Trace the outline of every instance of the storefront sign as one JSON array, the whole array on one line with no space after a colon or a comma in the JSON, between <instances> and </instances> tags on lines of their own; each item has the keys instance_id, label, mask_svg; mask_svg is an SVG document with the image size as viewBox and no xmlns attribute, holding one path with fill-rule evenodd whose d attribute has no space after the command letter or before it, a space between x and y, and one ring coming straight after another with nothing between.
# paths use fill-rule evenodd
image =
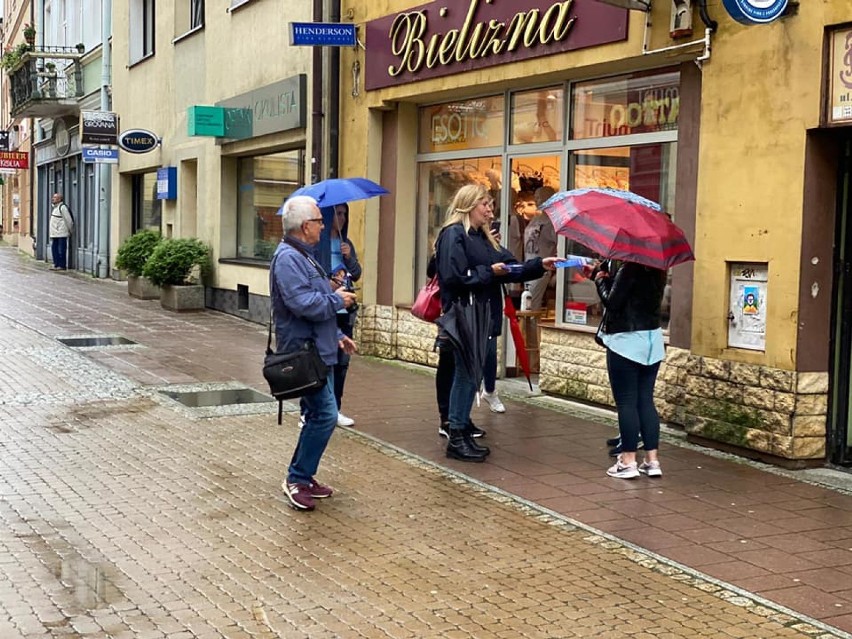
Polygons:
<instances>
[{"instance_id":1,"label":"storefront sign","mask_svg":"<svg viewBox=\"0 0 852 639\"><path fill-rule=\"evenodd\" d=\"M150 152L160 144L160 140L153 132L143 129L131 129L121 133L118 139L118 143L121 148L127 152L137 154Z\"/></svg>"},{"instance_id":2,"label":"storefront sign","mask_svg":"<svg viewBox=\"0 0 852 639\"><path fill-rule=\"evenodd\" d=\"M102 144L113 145L117 144L117 138L119 126L119 119L116 113L99 111L82 111L80 115L80 121L81 143L86 144Z\"/></svg>"},{"instance_id":3,"label":"storefront sign","mask_svg":"<svg viewBox=\"0 0 852 639\"><path fill-rule=\"evenodd\" d=\"M356 25L351 23L312 23L290 22L290 46L357 46Z\"/></svg>"},{"instance_id":4,"label":"storefront sign","mask_svg":"<svg viewBox=\"0 0 852 639\"><path fill-rule=\"evenodd\" d=\"M25 169L29 168L29 154L26 152L16 152L2 151L0 154L0 169Z\"/></svg>"},{"instance_id":5,"label":"storefront sign","mask_svg":"<svg viewBox=\"0 0 852 639\"><path fill-rule=\"evenodd\" d=\"M173 200L177 198L177 171L176 167L162 167L157 169L157 189L156 196L157 200Z\"/></svg>"},{"instance_id":6,"label":"storefront sign","mask_svg":"<svg viewBox=\"0 0 852 639\"><path fill-rule=\"evenodd\" d=\"M724 0L724 5L729 14L736 20L741 23L749 25L769 23L779 18L785 11L788 4L788 0Z\"/></svg>"},{"instance_id":7,"label":"storefront sign","mask_svg":"<svg viewBox=\"0 0 852 639\"><path fill-rule=\"evenodd\" d=\"M193 105L187 108L188 136L206 136L219 137L224 136L225 130L224 119L225 121L224 109L220 107L210 106Z\"/></svg>"},{"instance_id":8,"label":"storefront sign","mask_svg":"<svg viewBox=\"0 0 852 639\"><path fill-rule=\"evenodd\" d=\"M216 107L225 107L224 120L225 133L223 137L237 139L259 136L299 128L306 127L307 95L307 75L301 74L216 103Z\"/></svg>"},{"instance_id":9,"label":"storefront sign","mask_svg":"<svg viewBox=\"0 0 852 639\"><path fill-rule=\"evenodd\" d=\"M84 163L98 163L117 164L119 160L119 150L116 148L107 148L83 146L81 150Z\"/></svg>"},{"instance_id":10,"label":"storefront sign","mask_svg":"<svg viewBox=\"0 0 852 639\"><path fill-rule=\"evenodd\" d=\"M468 0L468 4L436 2L372 21L367 24L366 78L365 87L370 90L568 51L625 40L627 36L628 11L597 2L568 0Z\"/></svg>"},{"instance_id":11,"label":"storefront sign","mask_svg":"<svg viewBox=\"0 0 852 639\"><path fill-rule=\"evenodd\" d=\"M852 26L847 28L835 31L830 34L830 61L828 65L829 73L829 100L826 120L828 124L845 124L852 123Z\"/></svg>"},{"instance_id":12,"label":"storefront sign","mask_svg":"<svg viewBox=\"0 0 852 639\"><path fill-rule=\"evenodd\" d=\"M499 95L423 107L420 112L420 138L419 151L427 153L498 146L502 144L504 132L503 94Z\"/></svg>"}]
</instances>

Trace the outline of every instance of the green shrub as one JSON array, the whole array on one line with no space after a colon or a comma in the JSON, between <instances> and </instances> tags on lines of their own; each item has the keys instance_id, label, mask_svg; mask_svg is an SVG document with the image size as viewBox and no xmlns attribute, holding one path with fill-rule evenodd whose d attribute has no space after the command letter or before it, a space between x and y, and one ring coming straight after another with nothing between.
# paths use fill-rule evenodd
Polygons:
<instances>
[{"instance_id":1,"label":"green shrub","mask_svg":"<svg viewBox=\"0 0 852 639\"><path fill-rule=\"evenodd\" d=\"M126 238L119 248L116 255L116 266L132 276L141 276L146 263L157 245L161 242L162 238L158 231L148 230L142 230Z\"/></svg>"},{"instance_id":2,"label":"green shrub","mask_svg":"<svg viewBox=\"0 0 852 639\"><path fill-rule=\"evenodd\" d=\"M200 274L204 274L207 270L209 259L209 248L196 238L165 239L157 245L145 265L143 275L150 279L152 283L158 286L191 284L190 278L194 276L197 269Z\"/></svg>"}]
</instances>

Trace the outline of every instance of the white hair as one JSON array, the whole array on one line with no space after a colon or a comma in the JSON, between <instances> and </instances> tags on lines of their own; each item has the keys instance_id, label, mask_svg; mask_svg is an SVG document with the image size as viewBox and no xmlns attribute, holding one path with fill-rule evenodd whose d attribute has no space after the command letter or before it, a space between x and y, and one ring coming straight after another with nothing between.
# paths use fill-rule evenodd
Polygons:
<instances>
[{"instance_id":1,"label":"white hair","mask_svg":"<svg viewBox=\"0 0 852 639\"><path fill-rule=\"evenodd\" d=\"M303 223L316 216L316 210L317 202L313 197L307 196L295 196L288 199L282 207L283 227L285 234L290 234L300 229Z\"/></svg>"}]
</instances>

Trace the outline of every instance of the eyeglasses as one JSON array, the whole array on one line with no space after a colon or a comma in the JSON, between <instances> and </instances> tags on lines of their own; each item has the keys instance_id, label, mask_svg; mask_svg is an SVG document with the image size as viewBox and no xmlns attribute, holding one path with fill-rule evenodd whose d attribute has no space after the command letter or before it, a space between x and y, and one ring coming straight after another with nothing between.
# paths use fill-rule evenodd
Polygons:
<instances>
[{"instance_id":1,"label":"eyeglasses","mask_svg":"<svg viewBox=\"0 0 852 639\"><path fill-rule=\"evenodd\" d=\"M322 217L318 217L320 218L311 218L304 221L306 222L316 222L322 224L324 221Z\"/></svg>"}]
</instances>

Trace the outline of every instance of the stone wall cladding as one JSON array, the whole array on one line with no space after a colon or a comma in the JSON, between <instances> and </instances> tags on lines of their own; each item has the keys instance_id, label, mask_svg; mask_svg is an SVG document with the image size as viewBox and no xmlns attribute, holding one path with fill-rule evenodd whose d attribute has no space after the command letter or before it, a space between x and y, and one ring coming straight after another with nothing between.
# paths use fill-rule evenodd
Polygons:
<instances>
[{"instance_id":1,"label":"stone wall cladding","mask_svg":"<svg viewBox=\"0 0 852 639\"><path fill-rule=\"evenodd\" d=\"M825 456L828 373L802 373L694 355L687 350L667 347L666 359L662 364L656 387L657 408L663 421L683 426L688 434L792 460L817 459ZM542 392L614 407L606 371L605 350L595 343L593 334L543 326L541 331L540 386ZM412 316L408 310L373 305L362 308L358 331L360 353L432 366L437 366L437 354L432 351L437 328Z\"/></svg>"}]
</instances>

